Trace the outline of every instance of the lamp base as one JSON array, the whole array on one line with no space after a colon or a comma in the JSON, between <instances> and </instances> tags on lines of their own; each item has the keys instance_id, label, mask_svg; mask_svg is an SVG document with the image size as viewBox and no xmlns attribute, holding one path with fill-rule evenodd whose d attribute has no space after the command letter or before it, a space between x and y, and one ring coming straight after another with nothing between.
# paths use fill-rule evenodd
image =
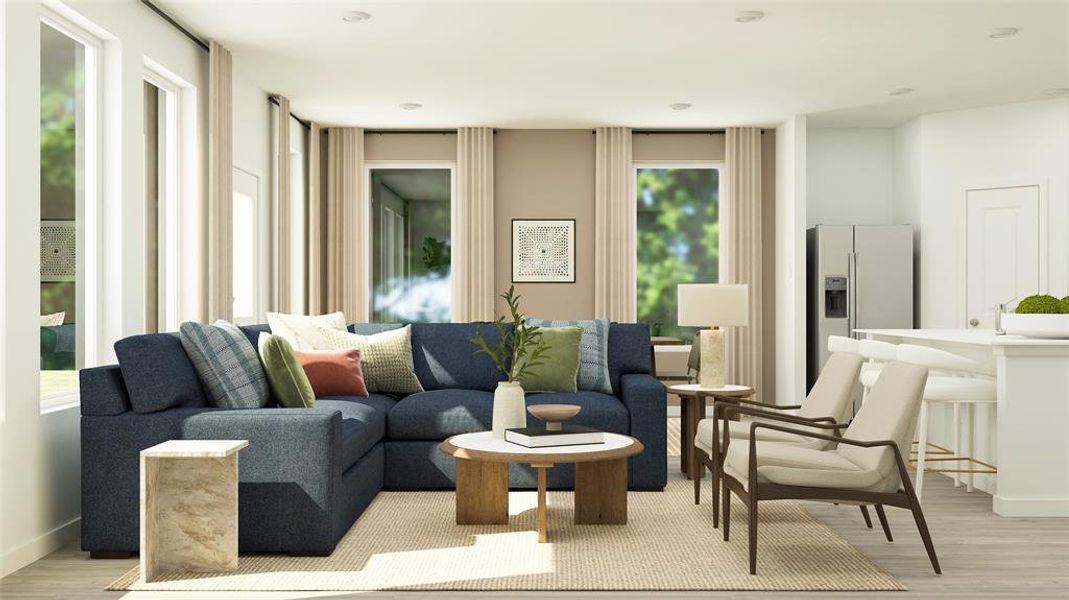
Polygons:
<instances>
[{"instance_id":1,"label":"lamp base","mask_svg":"<svg viewBox=\"0 0 1069 600\"><path fill-rule=\"evenodd\" d=\"M699 383L703 388L719 388L724 386L725 364L725 332L721 329L708 329L700 331L700 360Z\"/></svg>"}]
</instances>

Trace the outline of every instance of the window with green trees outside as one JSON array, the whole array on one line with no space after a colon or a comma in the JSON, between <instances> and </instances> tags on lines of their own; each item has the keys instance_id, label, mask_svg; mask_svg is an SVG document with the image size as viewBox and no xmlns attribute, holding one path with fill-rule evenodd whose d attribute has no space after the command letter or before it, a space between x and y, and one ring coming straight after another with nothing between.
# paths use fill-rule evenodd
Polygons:
<instances>
[{"instance_id":1,"label":"window with green trees outside","mask_svg":"<svg viewBox=\"0 0 1069 600\"><path fill-rule=\"evenodd\" d=\"M719 274L719 170L710 166L680 167L654 167L637 169L637 319L650 325L652 335L679 337L689 341L698 328L677 326L677 285L684 283L717 283Z\"/></svg>"}]
</instances>

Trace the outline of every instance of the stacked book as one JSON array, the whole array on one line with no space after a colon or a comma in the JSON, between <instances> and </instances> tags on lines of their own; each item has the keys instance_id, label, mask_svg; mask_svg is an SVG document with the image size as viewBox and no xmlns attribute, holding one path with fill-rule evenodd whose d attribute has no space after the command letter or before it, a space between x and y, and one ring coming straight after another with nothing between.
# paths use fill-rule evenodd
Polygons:
<instances>
[{"instance_id":1,"label":"stacked book","mask_svg":"<svg viewBox=\"0 0 1069 600\"><path fill-rule=\"evenodd\" d=\"M564 425L560 430L550 430L543 427L534 427L507 429L505 433L505 440L529 448L540 448L544 447L599 444L604 442L604 433L598 430L580 425Z\"/></svg>"}]
</instances>

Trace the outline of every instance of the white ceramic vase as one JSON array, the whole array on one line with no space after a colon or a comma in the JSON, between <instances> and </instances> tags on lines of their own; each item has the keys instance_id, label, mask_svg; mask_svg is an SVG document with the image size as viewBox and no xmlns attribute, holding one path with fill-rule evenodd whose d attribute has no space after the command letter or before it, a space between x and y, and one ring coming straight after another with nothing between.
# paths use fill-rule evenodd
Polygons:
<instances>
[{"instance_id":1,"label":"white ceramic vase","mask_svg":"<svg viewBox=\"0 0 1069 600\"><path fill-rule=\"evenodd\" d=\"M519 382L501 381L495 391L494 397L492 423L492 433L494 438L504 439L506 429L526 427L526 411L524 391Z\"/></svg>"}]
</instances>

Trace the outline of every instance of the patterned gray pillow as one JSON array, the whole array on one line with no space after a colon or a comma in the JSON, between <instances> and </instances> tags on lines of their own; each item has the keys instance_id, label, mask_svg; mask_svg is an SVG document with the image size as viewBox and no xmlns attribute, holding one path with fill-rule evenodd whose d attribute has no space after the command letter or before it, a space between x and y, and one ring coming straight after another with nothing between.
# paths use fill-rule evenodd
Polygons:
<instances>
[{"instance_id":1,"label":"patterned gray pillow","mask_svg":"<svg viewBox=\"0 0 1069 600\"><path fill-rule=\"evenodd\" d=\"M577 326L583 329L580 344L580 361L577 382L577 389L613 394L608 366L608 340L609 322L606 317L592 320L548 320L529 318L524 321L530 325L541 327L558 327Z\"/></svg>"},{"instance_id":2,"label":"patterned gray pillow","mask_svg":"<svg viewBox=\"0 0 1069 600\"><path fill-rule=\"evenodd\" d=\"M269 401L269 388L265 373L256 350L239 328L231 323L220 320L211 325L189 322L180 325L180 337L182 345L188 355L198 375L208 392L210 402L216 407L230 409L263 408Z\"/></svg>"},{"instance_id":3,"label":"patterned gray pillow","mask_svg":"<svg viewBox=\"0 0 1069 600\"><path fill-rule=\"evenodd\" d=\"M368 392L380 392L404 394L411 394L425 391L414 372L411 344L411 326L407 325L401 328L370 335L363 335L316 326L333 349L347 349L356 348L361 351L360 363Z\"/></svg>"}]
</instances>

